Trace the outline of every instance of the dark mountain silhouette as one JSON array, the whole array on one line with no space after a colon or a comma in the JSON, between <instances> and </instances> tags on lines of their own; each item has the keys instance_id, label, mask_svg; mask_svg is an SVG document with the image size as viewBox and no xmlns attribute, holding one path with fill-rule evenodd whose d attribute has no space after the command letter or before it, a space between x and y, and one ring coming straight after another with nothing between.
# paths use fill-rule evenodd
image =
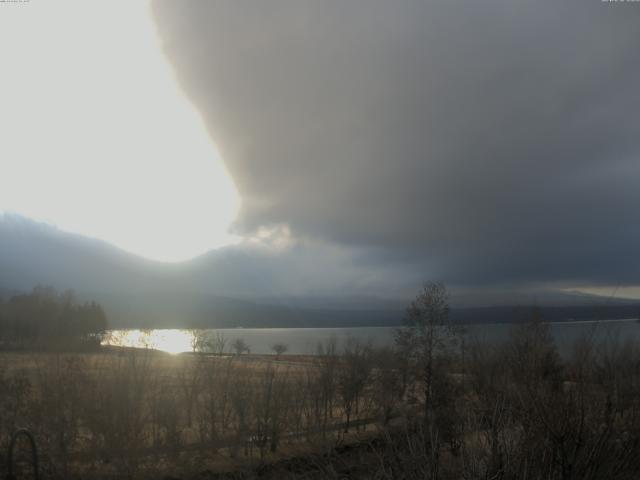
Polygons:
<instances>
[{"instance_id":1,"label":"dark mountain silhouette","mask_svg":"<svg viewBox=\"0 0 640 480\"><path fill-rule=\"evenodd\" d=\"M190 326L308 326L321 324L327 316L319 309L308 309L301 305L287 305L287 301L276 296L265 296L269 291L269 282L246 267L252 260L252 254L233 247L216 251L190 261L178 264L151 261L129 254L102 241L60 231L54 227L14 215L0 216L0 293L7 295L17 292L29 291L34 285L49 285L59 290L70 288L75 290L79 297L98 301L104 306L113 326L169 327ZM373 323L392 321L398 315L394 308L377 309L369 314L360 307L356 323L368 324L370 315ZM250 301L254 295L262 301ZM333 320L333 326L341 321Z\"/></svg>"},{"instance_id":2,"label":"dark mountain silhouette","mask_svg":"<svg viewBox=\"0 0 640 480\"><path fill-rule=\"evenodd\" d=\"M273 288L283 271L264 268L264 259L250 249L240 246L226 247L185 262L176 264L151 261L125 252L105 242L61 231L52 226L36 222L20 216L6 214L0 217L0 295L29 291L34 285L49 285L59 290L73 288L80 299L97 301L103 305L113 326L160 327L276 327L393 325L400 322L408 299L400 298L391 300L355 295L291 295ZM482 293L461 296L458 306L486 305L482 308L454 308L452 315L454 320L465 322L514 321L522 319L533 303L544 306L543 313L551 320L636 317L639 310L633 301L553 292L538 292L534 295L511 291L505 295Z\"/></svg>"}]
</instances>

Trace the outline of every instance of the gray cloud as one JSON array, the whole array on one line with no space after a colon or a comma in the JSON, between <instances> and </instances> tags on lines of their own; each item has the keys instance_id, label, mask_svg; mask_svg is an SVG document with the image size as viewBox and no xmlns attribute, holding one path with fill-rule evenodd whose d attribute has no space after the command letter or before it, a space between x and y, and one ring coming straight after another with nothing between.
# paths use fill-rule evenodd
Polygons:
<instances>
[{"instance_id":1,"label":"gray cloud","mask_svg":"<svg viewBox=\"0 0 640 480\"><path fill-rule=\"evenodd\" d=\"M166 52L185 91L200 110L244 201L235 229L248 236L263 226L287 224L295 235L338 244L357 251L355 263L400 265L459 285L525 283L581 284L640 283L640 61L640 5L589 1L410 1L342 0L200 1L154 0L153 11Z\"/></svg>"}]
</instances>

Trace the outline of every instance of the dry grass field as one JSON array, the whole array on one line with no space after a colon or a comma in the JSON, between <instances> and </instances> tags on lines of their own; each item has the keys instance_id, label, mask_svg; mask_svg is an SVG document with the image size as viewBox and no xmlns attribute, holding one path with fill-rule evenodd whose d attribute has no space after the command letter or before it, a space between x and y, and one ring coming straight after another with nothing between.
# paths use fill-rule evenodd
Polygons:
<instances>
[{"instance_id":1,"label":"dry grass field","mask_svg":"<svg viewBox=\"0 0 640 480\"><path fill-rule=\"evenodd\" d=\"M19 427L27 427L36 435L43 470L53 476L149 476L169 472L192 473L196 470L225 471L313 451L320 452L351 439L356 432L363 436L376 413L371 392L364 392L349 413L349 426L344 407L339 400L337 371L344 362L333 354L322 357L298 356L221 356L190 354L172 355L151 350L111 349L95 353L5 352L0 354L2 429L3 448L10 432Z\"/></svg>"},{"instance_id":2,"label":"dry grass field","mask_svg":"<svg viewBox=\"0 0 640 480\"><path fill-rule=\"evenodd\" d=\"M330 342L319 347L316 356L169 354L148 350L110 348L90 353L36 352L0 352L0 452L5 452L11 432L26 426L37 439L42 477L47 478L302 479L347 478L475 480L505 478L536 480L635 479L640 472L640 349L632 342L597 344L588 338L575 344L570 358L560 359L547 325L535 322L514 328L509 340L499 345L451 342L450 348L433 350L406 350L400 340L394 349L376 349L353 340L340 351ZM0 456L0 469L7 469L5 453ZM20 471L28 473L28 464L18 462ZM19 457L24 458L26 447L21 443Z\"/></svg>"}]
</instances>

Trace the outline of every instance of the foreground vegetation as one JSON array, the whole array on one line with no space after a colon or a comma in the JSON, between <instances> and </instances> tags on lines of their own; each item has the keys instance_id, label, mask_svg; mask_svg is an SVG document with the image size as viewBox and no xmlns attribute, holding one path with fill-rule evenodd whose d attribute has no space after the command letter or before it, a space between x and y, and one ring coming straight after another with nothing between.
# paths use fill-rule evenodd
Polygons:
<instances>
[{"instance_id":1,"label":"foreground vegetation","mask_svg":"<svg viewBox=\"0 0 640 480\"><path fill-rule=\"evenodd\" d=\"M89 354L12 352L0 355L0 446L3 453L11 431L26 425L35 435L39 445L42 475L53 478L163 478L333 478L422 479L631 479L640 476L640 350L637 345L612 338L598 344L591 335L576 343L568 356L559 356L548 328L534 313L531 323L514 327L509 340L497 346L480 345L447 324L446 290L439 284L428 284L408 310L407 327L398 331L395 348L377 349L353 339L321 343L314 357L227 355L168 355L148 350L120 350Z\"/></svg>"}]
</instances>

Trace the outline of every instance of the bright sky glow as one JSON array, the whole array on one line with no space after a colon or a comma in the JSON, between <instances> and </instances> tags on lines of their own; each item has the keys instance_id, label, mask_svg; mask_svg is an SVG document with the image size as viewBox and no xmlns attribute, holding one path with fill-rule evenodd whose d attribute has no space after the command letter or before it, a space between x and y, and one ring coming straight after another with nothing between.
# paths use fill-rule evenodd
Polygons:
<instances>
[{"instance_id":1,"label":"bright sky glow","mask_svg":"<svg viewBox=\"0 0 640 480\"><path fill-rule=\"evenodd\" d=\"M607 287L583 287L571 290L566 288L566 291L576 291L580 292L612 299L640 299L640 286L611 286Z\"/></svg>"},{"instance_id":2,"label":"bright sky glow","mask_svg":"<svg viewBox=\"0 0 640 480\"><path fill-rule=\"evenodd\" d=\"M0 4L0 57L3 71L0 80L0 211L10 211L55 224L61 229L105 240L133 253L163 261L181 261L235 240L226 232L237 211L239 202L237 192L195 108L183 95L161 50L147 1L48 1Z\"/></svg>"}]
</instances>

